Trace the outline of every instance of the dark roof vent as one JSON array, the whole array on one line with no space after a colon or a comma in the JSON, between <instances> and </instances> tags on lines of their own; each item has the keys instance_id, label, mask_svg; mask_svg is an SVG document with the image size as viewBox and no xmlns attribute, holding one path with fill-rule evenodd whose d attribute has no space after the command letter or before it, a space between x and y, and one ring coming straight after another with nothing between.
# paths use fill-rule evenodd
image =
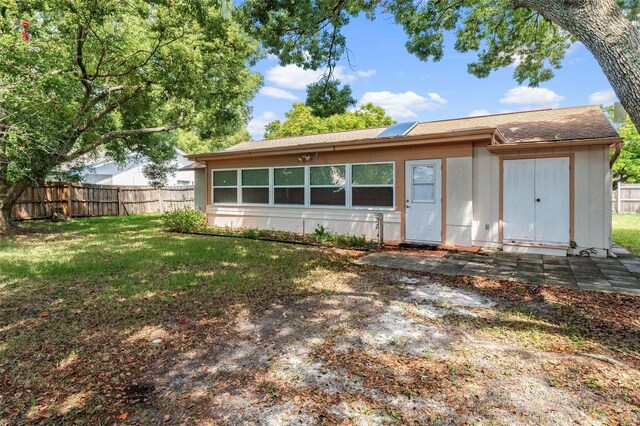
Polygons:
<instances>
[{"instance_id":1,"label":"dark roof vent","mask_svg":"<svg viewBox=\"0 0 640 426\"><path fill-rule=\"evenodd\" d=\"M402 136L406 135L418 122L403 122L401 123L396 123L390 126L378 134L375 138L382 138Z\"/></svg>"}]
</instances>

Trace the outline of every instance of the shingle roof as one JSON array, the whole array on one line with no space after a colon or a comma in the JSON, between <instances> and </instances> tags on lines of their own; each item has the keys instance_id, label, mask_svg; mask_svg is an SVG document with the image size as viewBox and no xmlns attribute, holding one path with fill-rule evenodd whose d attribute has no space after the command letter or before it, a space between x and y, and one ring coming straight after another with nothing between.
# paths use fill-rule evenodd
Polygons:
<instances>
[{"instance_id":1,"label":"shingle roof","mask_svg":"<svg viewBox=\"0 0 640 426\"><path fill-rule=\"evenodd\" d=\"M574 107L528 111L417 123L405 136L414 136L438 134L483 129L497 129L504 137L506 143L512 143L609 138L619 136L599 106L580 106ZM310 144L331 143L373 139L385 128L383 127L365 129L254 141L244 142L229 148L222 152L239 152L260 149L301 146Z\"/></svg>"},{"instance_id":2,"label":"shingle roof","mask_svg":"<svg viewBox=\"0 0 640 426\"><path fill-rule=\"evenodd\" d=\"M576 107L528 111L466 118L419 123L408 135L420 135L486 128L497 128L505 138L507 143L517 143L543 141L590 139L617 137L617 133L599 106L582 106Z\"/></svg>"}]
</instances>

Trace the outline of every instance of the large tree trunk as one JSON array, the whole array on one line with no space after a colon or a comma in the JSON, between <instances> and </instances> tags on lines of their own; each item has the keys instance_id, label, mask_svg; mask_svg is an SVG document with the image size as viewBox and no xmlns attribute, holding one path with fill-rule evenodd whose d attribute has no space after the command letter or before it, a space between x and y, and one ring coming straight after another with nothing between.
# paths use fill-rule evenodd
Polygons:
<instances>
[{"instance_id":1,"label":"large tree trunk","mask_svg":"<svg viewBox=\"0 0 640 426\"><path fill-rule=\"evenodd\" d=\"M0 233L1 233L13 228L12 211L13 207L26 187L26 184L22 183L14 183L12 184L0 185Z\"/></svg>"},{"instance_id":2,"label":"large tree trunk","mask_svg":"<svg viewBox=\"0 0 640 426\"><path fill-rule=\"evenodd\" d=\"M548 20L555 23L576 37L590 50L602 68L618 98L636 126L640 129L640 32L623 14L615 0L514 0L513 4L517 7L527 7L537 11Z\"/></svg>"}]
</instances>

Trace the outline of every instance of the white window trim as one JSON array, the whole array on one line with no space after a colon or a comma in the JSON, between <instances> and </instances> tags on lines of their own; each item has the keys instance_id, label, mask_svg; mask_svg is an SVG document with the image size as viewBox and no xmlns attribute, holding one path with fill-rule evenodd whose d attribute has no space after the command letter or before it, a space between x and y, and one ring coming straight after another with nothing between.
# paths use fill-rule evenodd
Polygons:
<instances>
[{"instance_id":1,"label":"white window trim","mask_svg":"<svg viewBox=\"0 0 640 426\"><path fill-rule=\"evenodd\" d=\"M393 180L391 184L353 184L350 178L349 184L350 182L349 193L352 197L352 192L351 188L356 187L392 187L392 206L352 206L352 200L350 200L350 205L352 209L375 210L395 210L396 202L396 161L381 161L379 162L369 162L351 163L349 164L350 176L351 178L352 167L358 165L373 165L392 164L392 174Z\"/></svg>"},{"instance_id":2,"label":"white window trim","mask_svg":"<svg viewBox=\"0 0 640 426\"><path fill-rule=\"evenodd\" d=\"M396 211L396 161L380 161L375 162L340 163L330 164L318 164L299 166L251 167L211 169L211 204L226 207L254 207L293 208L316 209L333 209L344 210L348 209L366 211ZM282 188L304 188L305 204L274 204L274 169L304 168L304 185L278 186ZM242 188L266 188L266 186L257 186L253 185L247 186L242 186L242 170L256 170L266 168L269 172L269 203L242 203ZM393 184L352 184L352 165L373 165L375 164L391 164L393 169ZM393 206L352 206L352 187L393 187ZM220 187L214 187L214 172L220 171L237 171L237 203L217 203L213 202L215 188L234 188L234 186ZM310 185L310 167L331 167L334 166L345 166L345 185ZM345 205L312 205L310 197L312 187L317 188L345 188Z\"/></svg>"},{"instance_id":3,"label":"white window trim","mask_svg":"<svg viewBox=\"0 0 640 426\"><path fill-rule=\"evenodd\" d=\"M307 181L308 183L307 175L306 166L278 166L272 168L271 179L272 179L271 184L272 202L271 206L279 208L279 207L298 208L307 208L308 199L307 190ZM304 203L300 204L275 204L275 188L304 188ZM281 169L303 169L303 185L289 185L275 186L275 171Z\"/></svg>"},{"instance_id":4,"label":"white window trim","mask_svg":"<svg viewBox=\"0 0 640 426\"><path fill-rule=\"evenodd\" d=\"M238 168L238 185L239 191L238 202L237 204L241 206L260 206L264 207L273 205L273 167L244 167L242 168ZM268 203L242 203L242 188L268 188L269 199ZM268 172L268 185L242 185L242 171L247 170L265 170L265 168Z\"/></svg>"},{"instance_id":5,"label":"white window trim","mask_svg":"<svg viewBox=\"0 0 640 426\"><path fill-rule=\"evenodd\" d=\"M309 191L308 208L323 209L346 209L350 208L350 188L349 184L350 180L350 167L349 163L337 163L335 164L324 164L310 165L306 166L309 170L308 174L309 178L308 183ZM310 178L310 169L316 167L339 167L341 166L345 167L345 181L344 185L311 185ZM333 205L311 204L310 193L311 195L311 188L343 188L345 192L345 205Z\"/></svg>"},{"instance_id":6,"label":"white window trim","mask_svg":"<svg viewBox=\"0 0 640 426\"><path fill-rule=\"evenodd\" d=\"M239 205L240 198L241 194L240 185L240 177L239 169L231 168L227 168L223 169L211 169L211 205L228 206L234 206ZM236 188L237 194L237 203L214 203L214 194L215 188ZM220 172L223 171L237 171L237 181L235 186L220 186L216 187L214 184L214 172Z\"/></svg>"}]
</instances>

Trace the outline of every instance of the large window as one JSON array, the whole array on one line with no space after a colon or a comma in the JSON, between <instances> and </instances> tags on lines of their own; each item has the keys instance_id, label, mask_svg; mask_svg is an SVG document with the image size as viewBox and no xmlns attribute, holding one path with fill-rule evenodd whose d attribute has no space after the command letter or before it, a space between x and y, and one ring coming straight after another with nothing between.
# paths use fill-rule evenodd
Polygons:
<instances>
[{"instance_id":1,"label":"large window","mask_svg":"<svg viewBox=\"0 0 640 426\"><path fill-rule=\"evenodd\" d=\"M304 167L296 167L294 168L274 168L274 204L287 205L305 205L305 171Z\"/></svg>"},{"instance_id":2,"label":"large window","mask_svg":"<svg viewBox=\"0 0 640 426\"><path fill-rule=\"evenodd\" d=\"M237 203L238 199L237 200L238 193L237 189L238 185L238 174L237 170L225 170L221 171L213 171L213 203Z\"/></svg>"},{"instance_id":3,"label":"large window","mask_svg":"<svg viewBox=\"0 0 640 426\"><path fill-rule=\"evenodd\" d=\"M212 175L213 185L213 203L224 204L238 204L280 206L317 207L394 208L395 177L394 162L374 163L325 165L317 165L265 168L225 170L214 170ZM422 199L428 198L433 186L432 170L420 169L413 170L417 193L415 197Z\"/></svg>"},{"instance_id":4,"label":"large window","mask_svg":"<svg viewBox=\"0 0 640 426\"><path fill-rule=\"evenodd\" d=\"M269 169L246 169L241 171L242 191L242 204L269 204Z\"/></svg>"},{"instance_id":5,"label":"large window","mask_svg":"<svg viewBox=\"0 0 640 426\"><path fill-rule=\"evenodd\" d=\"M393 207L394 203L394 172L393 163L384 163L380 164L364 164L352 165L351 173L352 205L360 207Z\"/></svg>"},{"instance_id":6,"label":"large window","mask_svg":"<svg viewBox=\"0 0 640 426\"><path fill-rule=\"evenodd\" d=\"M346 165L338 165L336 166L326 166L310 167L310 205L337 206L346 206Z\"/></svg>"}]
</instances>

